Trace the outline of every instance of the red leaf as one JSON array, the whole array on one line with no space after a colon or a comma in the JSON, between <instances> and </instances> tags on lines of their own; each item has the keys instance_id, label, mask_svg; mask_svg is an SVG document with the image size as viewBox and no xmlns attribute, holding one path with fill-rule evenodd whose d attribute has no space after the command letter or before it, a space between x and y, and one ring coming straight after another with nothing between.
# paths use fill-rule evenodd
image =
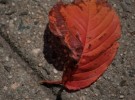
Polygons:
<instances>
[{"instance_id":1,"label":"red leaf","mask_svg":"<svg viewBox=\"0 0 135 100\"><path fill-rule=\"evenodd\" d=\"M90 85L98 79L108 67L109 65L112 61L116 54L119 44L117 41L120 37L121 30L120 29L120 23L119 19L117 15L113 9L106 1L107 0L74 0L74 2L70 4L65 4L61 1L59 2L54 6L50 12L49 17L50 22L49 23L50 30L57 36L61 38L62 43L68 47L71 51L71 57L77 61L77 64L73 67L70 62L65 68L64 74L61 82L56 82L58 84L62 84L67 88L70 90L78 90L82 88L84 88ZM44 81L47 83L51 83L49 84L55 83L53 82L48 82Z\"/></svg>"}]
</instances>

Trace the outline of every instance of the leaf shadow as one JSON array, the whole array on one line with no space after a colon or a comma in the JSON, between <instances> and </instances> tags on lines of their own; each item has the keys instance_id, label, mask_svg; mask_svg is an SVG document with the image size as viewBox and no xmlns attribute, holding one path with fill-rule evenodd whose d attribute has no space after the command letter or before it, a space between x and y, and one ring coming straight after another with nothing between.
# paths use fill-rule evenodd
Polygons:
<instances>
[{"instance_id":1,"label":"leaf shadow","mask_svg":"<svg viewBox=\"0 0 135 100\"><path fill-rule=\"evenodd\" d=\"M65 65L70 58L71 60L71 57L69 55L70 51L67 47L63 45L59 37L56 36L50 31L48 23L47 25L44 32L44 46L43 51L44 57L47 61L48 63L53 65L53 67L59 71L63 71ZM62 85L56 84L41 84L49 88L54 88L52 87L60 88L60 89L56 95L56 100L62 100L61 93L62 95L63 90L64 90L69 93L72 93L77 91L71 91L67 89ZM73 60L72 59L73 63L75 63L75 64L77 63Z\"/></svg>"},{"instance_id":2,"label":"leaf shadow","mask_svg":"<svg viewBox=\"0 0 135 100\"><path fill-rule=\"evenodd\" d=\"M66 63L69 58L69 49L61 43L61 42L60 38L57 37L50 31L48 23L44 32L44 47L43 52L44 56L48 63L53 65L57 70L62 71L63 71L65 63Z\"/></svg>"}]
</instances>

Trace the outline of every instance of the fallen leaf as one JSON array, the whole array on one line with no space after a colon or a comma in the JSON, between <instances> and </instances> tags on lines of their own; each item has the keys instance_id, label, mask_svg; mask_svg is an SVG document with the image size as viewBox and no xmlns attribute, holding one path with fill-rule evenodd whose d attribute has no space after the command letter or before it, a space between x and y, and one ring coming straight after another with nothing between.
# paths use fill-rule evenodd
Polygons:
<instances>
[{"instance_id":1,"label":"fallen leaf","mask_svg":"<svg viewBox=\"0 0 135 100\"><path fill-rule=\"evenodd\" d=\"M72 58L77 61L77 64L73 66L71 62L65 65L65 69L63 75L62 81L55 82L47 81L43 81L43 83L54 84L63 84L67 89L72 90L78 90L89 86L99 78L112 62L116 54L119 44L117 41L120 37L121 30L120 26L120 22L118 17L114 9L108 4L106 0L75 0L71 3L67 4L65 4L60 0L51 10L49 14L49 25L51 32L61 39L61 43L69 48L71 52L70 54L71 58Z\"/></svg>"}]
</instances>

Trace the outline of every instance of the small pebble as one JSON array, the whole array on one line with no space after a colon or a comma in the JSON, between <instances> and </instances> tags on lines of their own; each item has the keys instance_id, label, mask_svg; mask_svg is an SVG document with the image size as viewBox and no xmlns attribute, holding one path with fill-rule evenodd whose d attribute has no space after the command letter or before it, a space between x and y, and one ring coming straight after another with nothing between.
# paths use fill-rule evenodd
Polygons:
<instances>
[{"instance_id":1,"label":"small pebble","mask_svg":"<svg viewBox=\"0 0 135 100\"><path fill-rule=\"evenodd\" d=\"M15 21L18 19L15 17L14 20Z\"/></svg>"},{"instance_id":2,"label":"small pebble","mask_svg":"<svg viewBox=\"0 0 135 100\"><path fill-rule=\"evenodd\" d=\"M15 90L21 85L19 83L15 82L15 83L11 85L11 89Z\"/></svg>"},{"instance_id":3,"label":"small pebble","mask_svg":"<svg viewBox=\"0 0 135 100\"><path fill-rule=\"evenodd\" d=\"M123 99L124 97L124 95L120 95L120 97L118 98Z\"/></svg>"},{"instance_id":4,"label":"small pebble","mask_svg":"<svg viewBox=\"0 0 135 100\"><path fill-rule=\"evenodd\" d=\"M28 94L25 98L26 99L30 98L29 97Z\"/></svg>"},{"instance_id":5,"label":"small pebble","mask_svg":"<svg viewBox=\"0 0 135 100\"><path fill-rule=\"evenodd\" d=\"M7 77L10 79L13 77L11 75Z\"/></svg>"},{"instance_id":6,"label":"small pebble","mask_svg":"<svg viewBox=\"0 0 135 100\"><path fill-rule=\"evenodd\" d=\"M8 34L11 32L7 31L7 35Z\"/></svg>"},{"instance_id":7,"label":"small pebble","mask_svg":"<svg viewBox=\"0 0 135 100\"><path fill-rule=\"evenodd\" d=\"M83 94L87 95L89 93L86 92Z\"/></svg>"},{"instance_id":8,"label":"small pebble","mask_svg":"<svg viewBox=\"0 0 135 100\"><path fill-rule=\"evenodd\" d=\"M35 49L33 49L32 52L34 55L38 55L40 53L41 49L37 48Z\"/></svg>"},{"instance_id":9,"label":"small pebble","mask_svg":"<svg viewBox=\"0 0 135 100\"><path fill-rule=\"evenodd\" d=\"M13 28L14 26L14 21L12 20L10 20L9 25L10 28Z\"/></svg>"},{"instance_id":10,"label":"small pebble","mask_svg":"<svg viewBox=\"0 0 135 100\"><path fill-rule=\"evenodd\" d=\"M7 86L3 86L5 87L3 88L5 91L9 89L8 88Z\"/></svg>"},{"instance_id":11,"label":"small pebble","mask_svg":"<svg viewBox=\"0 0 135 100\"><path fill-rule=\"evenodd\" d=\"M135 18L135 16L130 17L134 20Z\"/></svg>"},{"instance_id":12,"label":"small pebble","mask_svg":"<svg viewBox=\"0 0 135 100\"><path fill-rule=\"evenodd\" d=\"M18 32L18 34L21 34L21 32Z\"/></svg>"},{"instance_id":13,"label":"small pebble","mask_svg":"<svg viewBox=\"0 0 135 100\"><path fill-rule=\"evenodd\" d=\"M15 3L12 2L12 6L15 6Z\"/></svg>"},{"instance_id":14,"label":"small pebble","mask_svg":"<svg viewBox=\"0 0 135 100\"><path fill-rule=\"evenodd\" d=\"M56 74L59 72L55 69L53 69L53 72Z\"/></svg>"},{"instance_id":15,"label":"small pebble","mask_svg":"<svg viewBox=\"0 0 135 100\"><path fill-rule=\"evenodd\" d=\"M69 96L72 98L75 96L71 95Z\"/></svg>"},{"instance_id":16,"label":"small pebble","mask_svg":"<svg viewBox=\"0 0 135 100\"><path fill-rule=\"evenodd\" d=\"M32 42L29 40L27 40L28 45L30 43Z\"/></svg>"},{"instance_id":17,"label":"small pebble","mask_svg":"<svg viewBox=\"0 0 135 100\"><path fill-rule=\"evenodd\" d=\"M117 96L115 94L111 94L112 97Z\"/></svg>"},{"instance_id":18,"label":"small pebble","mask_svg":"<svg viewBox=\"0 0 135 100\"><path fill-rule=\"evenodd\" d=\"M85 96L81 96L80 99L81 100L86 100L86 97Z\"/></svg>"},{"instance_id":19,"label":"small pebble","mask_svg":"<svg viewBox=\"0 0 135 100\"><path fill-rule=\"evenodd\" d=\"M59 76L54 76L54 78L57 78Z\"/></svg>"},{"instance_id":20,"label":"small pebble","mask_svg":"<svg viewBox=\"0 0 135 100\"><path fill-rule=\"evenodd\" d=\"M39 63L38 66L41 67L42 67L42 63Z\"/></svg>"},{"instance_id":21,"label":"small pebble","mask_svg":"<svg viewBox=\"0 0 135 100\"><path fill-rule=\"evenodd\" d=\"M95 92L95 96L98 96L97 92L96 94Z\"/></svg>"},{"instance_id":22,"label":"small pebble","mask_svg":"<svg viewBox=\"0 0 135 100\"><path fill-rule=\"evenodd\" d=\"M112 4L114 5L112 6L116 8L118 6L116 4Z\"/></svg>"},{"instance_id":23,"label":"small pebble","mask_svg":"<svg viewBox=\"0 0 135 100\"><path fill-rule=\"evenodd\" d=\"M7 61L9 61L9 57L8 56L4 59Z\"/></svg>"}]
</instances>

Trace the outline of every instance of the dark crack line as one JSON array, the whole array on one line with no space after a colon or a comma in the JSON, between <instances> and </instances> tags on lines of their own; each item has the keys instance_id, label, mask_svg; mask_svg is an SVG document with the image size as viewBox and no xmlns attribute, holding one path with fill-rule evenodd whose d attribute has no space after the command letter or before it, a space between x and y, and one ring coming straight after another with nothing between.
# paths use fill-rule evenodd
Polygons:
<instances>
[{"instance_id":1,"label":"dark crack line","mask_svg":"<svg viewBox=\"0 0 135 100\"><path fill-rule=\"evenodd\" d=\"M30 72L28 71L32 70L32 73L37 76L38 81L39 80L41 80L45 79L45 78L40 71L39 71L35 68L31 66L37 66L33 63L35 62L23 56L22 52L15 46L13 42L11 42L11 40L6 36L4 34L1 29L3 27L0 27L0 41L3 45L3 48L7 48L5 49L9 50L7 51L11 53L12 51L12 54L13 58L17 60L22 67L23 65L23 68L27 71L25 72ZM58 95L54 92L53 91L52 89L54 88L52 87L50 88L49 88L52 92L53 95L56 96ZM48 73L47 69L46 71L45 69L46 75ZM35 81L37 81L36 79Z\"/></svg>"},{"instance_id":2,"label":"dark crack line","mask_svg":"<svg viewBox=\"0 0 135 100\"><path fill-rule=\"evenodd\" d=\"M2 34L1 33L0 31L0 41L3 45L4 49L5 48L10 52L12 52L13 59L14 57L19 63L19 64L23 66L26 70L27 71L28 71L30 67L33 71L34 72L35 72L41 80L43 78L43 76L41 76L42 74L38 72L40 71L36 71L38 70L30 66L32 66L35 64L31 63L33 62L23 56L22 55L20 50L18 50L14 45L13 47L13 43Z\"/></svg>"}]
</instances>

